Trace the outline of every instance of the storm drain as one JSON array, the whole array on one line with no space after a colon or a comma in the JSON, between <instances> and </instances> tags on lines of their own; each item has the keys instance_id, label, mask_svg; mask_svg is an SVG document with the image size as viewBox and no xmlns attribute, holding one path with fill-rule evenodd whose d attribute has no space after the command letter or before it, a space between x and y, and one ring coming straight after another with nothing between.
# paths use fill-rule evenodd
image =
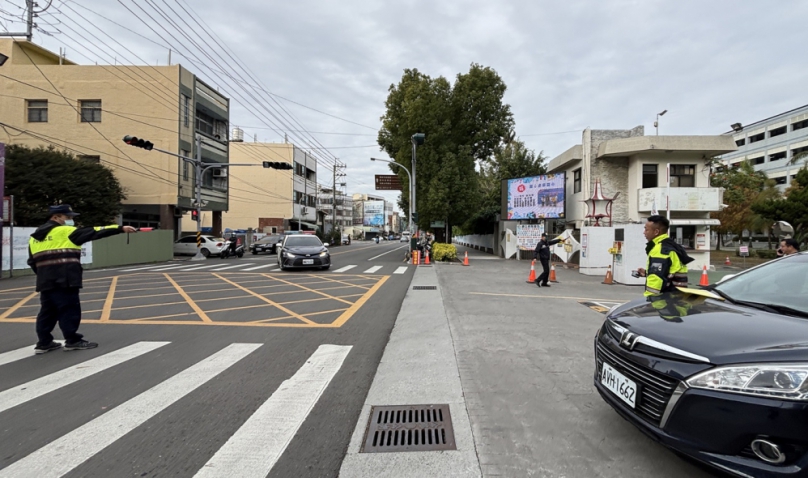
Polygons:
<instances>
[{"instance_id":1,"label":"storm drain","mask_svg":"<svg viewBox=\"0 0 808 478\"><path fill-rule=\"evenodd\" d=\"M412 290L437 290L437 286L414 286L413 285Z\"/></svg>"},{"instance_id":2,"label":"storm drain","mask_svg":"<svg viewBox=\"0 0 808 478\"><path fill-rule=\"evenodd\" d=\"M448 404L434 405L384 406L372 406L369 423L361 451L363 453L456 450L455 440L450 412Z\"/></svg>"}]
</instances>

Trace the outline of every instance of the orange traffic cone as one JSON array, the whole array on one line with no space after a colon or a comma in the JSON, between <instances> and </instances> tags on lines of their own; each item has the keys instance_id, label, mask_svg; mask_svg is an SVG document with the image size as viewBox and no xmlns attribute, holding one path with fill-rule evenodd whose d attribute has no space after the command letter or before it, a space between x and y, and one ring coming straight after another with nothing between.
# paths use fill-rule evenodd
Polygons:
<instances>
[{"instance_id":1,"label":"orange traffic cone","mask_svg":"<svg viewBox=\"0 0 808 478\"><path fill-rule=\"evenodd\" d=\"M731 262L729 256L726 256L725 265L731 265Z\"/></svg>"},{"instance_id":2,"label":"orange traffic cone","mask_svg":"<svg viewBox=\"0 0 808 478\"><path fill-rule=\"evenodd\" d=\"M709 279L707 273L707 267L705 264L703 267L703 272L701 276L699 285L702 286L708 286L709 284Z\"/></svg>"},{"instance_id":3,"label":"orange traffic cone","mask_svg":"<svg viewBox=\"0 0 808 478\"><path fill-rule=\"evenodd\" d=\"M551 264L551 268L549 276L549 282L557 283L558 282L556 279L556 274L554 264Z\"/></svg>"},{"instance_id":4,"label":"orange traffic cone","mask_svg":"<svg viewBox=\"0 0 808 478\"><path fill-rule=\"evenodd\" d=\"M430 261L429 250L425 251L425 265L430 265Z\"/></svg>"},{"instance_id":5,"label":"orange traffic cone","mask_svg":"<svg viewBox=\"0 0 808 478\"><path fill-rule=\"evenodd\" d=\"M527 281L525 282L530 283L535 283L536 278L535 267L535 258L531 263L529 276Z\"/></svg>"},{"instance_id":6,"label":"orange traffic cone","mask_svg":"<svg viewBox=\"0 0 808 478\"><path fill-rule=\"evenodd\" d=\"M603 284L612 285L613 283L613 279L612 275L611 266L608 266L606 276L603 282L602 281Z\"/></svg>"},{"instance_id":7,"label":"orange traffic cone","mask_svg":"<svg viewBox=\"0 0 808 478\"><path fill-rule=\"evenodd\" d=\"M468 256L468 252L466 250L463 264L465 266L469 266Z\"/></svg>"}]
</instances>

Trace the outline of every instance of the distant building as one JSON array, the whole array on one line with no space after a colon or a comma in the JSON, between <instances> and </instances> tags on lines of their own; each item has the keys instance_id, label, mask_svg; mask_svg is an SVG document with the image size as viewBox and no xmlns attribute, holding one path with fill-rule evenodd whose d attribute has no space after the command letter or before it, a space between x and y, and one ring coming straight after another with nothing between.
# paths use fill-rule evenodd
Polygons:
<instances>
[{"instance_id":1,"label":"distant building","mask_svg":"<svg viewBox=\"0 0 808 478\"><path fill-rule=\"evenodd\" d=\"M808 133L808 105L806 105L756 122L748 125L736 124L733 130L724 134L732 137L739 149L721 156L721 160L730 165L736 165L745 160L749 160L756 170L763 171L778 184L782 190L790 184L797 172L808 161ZM789 164L793 158L801 154L806 155L794 164Z\"/></svg>"},{"instance_id":2,"label":"distant building","mask_svg":"<svg viewBox=\"0 0 808 478\"><path fill-rule=\"evenodd\" d=\"M353 207L353 200L338 188L336 191L336 227L342 230L344 234L350 234L353 225L352 221ZM323 212L324 216L324 232L330 232L334 222L334 211L335 197L334 190L330 188L321 187L317 196L317 206L318 210Z\"/></svg>"}]
</instances>

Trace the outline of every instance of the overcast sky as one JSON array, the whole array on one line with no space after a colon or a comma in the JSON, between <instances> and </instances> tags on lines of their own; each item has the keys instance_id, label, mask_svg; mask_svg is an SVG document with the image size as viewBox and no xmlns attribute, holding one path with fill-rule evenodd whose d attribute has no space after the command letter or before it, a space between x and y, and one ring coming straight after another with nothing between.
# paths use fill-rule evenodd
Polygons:
<instances>
[{"instance_id":1,"label":"overcast sky","mask_svg":"<svg viewBox=\"0 0 808 478\"><path fill-rule=\"evenodd\" d=\"M373 193L373 174L388 173L384 165L370 164L368 157L384 157L375 144L388 87L399 80L404 68L416 68L429 75L453 78L474 62L496 69L508 87L504 100L512 106L518 135L530 148L551 158L580 141L584 127L615 129L644 125L651 135L656 112L669 111L660 121L660 134L721 134L734 122L747 124L808 103L806 50L808 2L793 0L759 2L710 0L540 1L455 0L451 1L280 1L148 0L164 10L190 5L272 93L348 121L344 121L277 98L316 140L347 165L348 191ZM81 6L115 20L162 45L175 44L173 58L233 98L230 123L243 127L249 140L256 133L259 141L279 141L283 137L267 127L266 115L253 102L237 100L234 89L188 58L201 55L194 45L172 39L137 8L144 8L178 37L177 29L160 18L146 0L54 0L51 9L41 18L40 27L54 36L36 32L34 40L55 51L66 45L69 57L80 63L99 60L77 43L78 37L65 27L87 26L68 6L72 7L150 63L167 64L167 49L103 20ZM0 10L19 14L24 0L0 0ZM92 28L87 28L121 53L118 62L136 59ZM306 147L315 144L305 133L289 132L289 139ZM217 59L225 56L218 47L201 45ZM330 174L320 169L320 183L331 183ZM0 13L7 28L20 27ZM285 129L301 129L286 118ZM144 19L164 37L152 32L140 19ZM393 200L395 192L383 194ZM139 15L135 18L124 5Z\"/></svg>"}]
</instances>

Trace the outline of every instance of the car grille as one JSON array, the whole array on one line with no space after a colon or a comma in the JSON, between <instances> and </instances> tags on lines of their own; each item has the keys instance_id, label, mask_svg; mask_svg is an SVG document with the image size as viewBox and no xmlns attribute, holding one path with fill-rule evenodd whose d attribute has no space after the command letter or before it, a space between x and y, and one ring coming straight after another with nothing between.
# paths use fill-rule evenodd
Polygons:
<instances>
[{"instance_id":1,"label":"car grille","mask_svg":"<svg viewBox=\"0 0 808 478\"><path fill-rule=\"evenodd\" d=\"M313 264L310 265L314 266L318 266L322 265L322 261L320 257L319 256L317 257L312 257L298 258L294 259L293 266L303 266L303 260L313 260Z\"/></svg>"},{"instance_id":2,"label":"car grille","mask_svg":"<svg viewBox=\"0 0 808 478\"><path fill-rule=\"evenodd\" d=\"M654 425L659 426L662 417L666 406L673 392L678 385L678 381L646 367L629 361L615 353L599 342L596 347L596 360L598 376L601 374L603 361L607 361L610 365L640 385L639 401L637 402L635 411L638 415Z\"/></svg>"}]
</instances>

